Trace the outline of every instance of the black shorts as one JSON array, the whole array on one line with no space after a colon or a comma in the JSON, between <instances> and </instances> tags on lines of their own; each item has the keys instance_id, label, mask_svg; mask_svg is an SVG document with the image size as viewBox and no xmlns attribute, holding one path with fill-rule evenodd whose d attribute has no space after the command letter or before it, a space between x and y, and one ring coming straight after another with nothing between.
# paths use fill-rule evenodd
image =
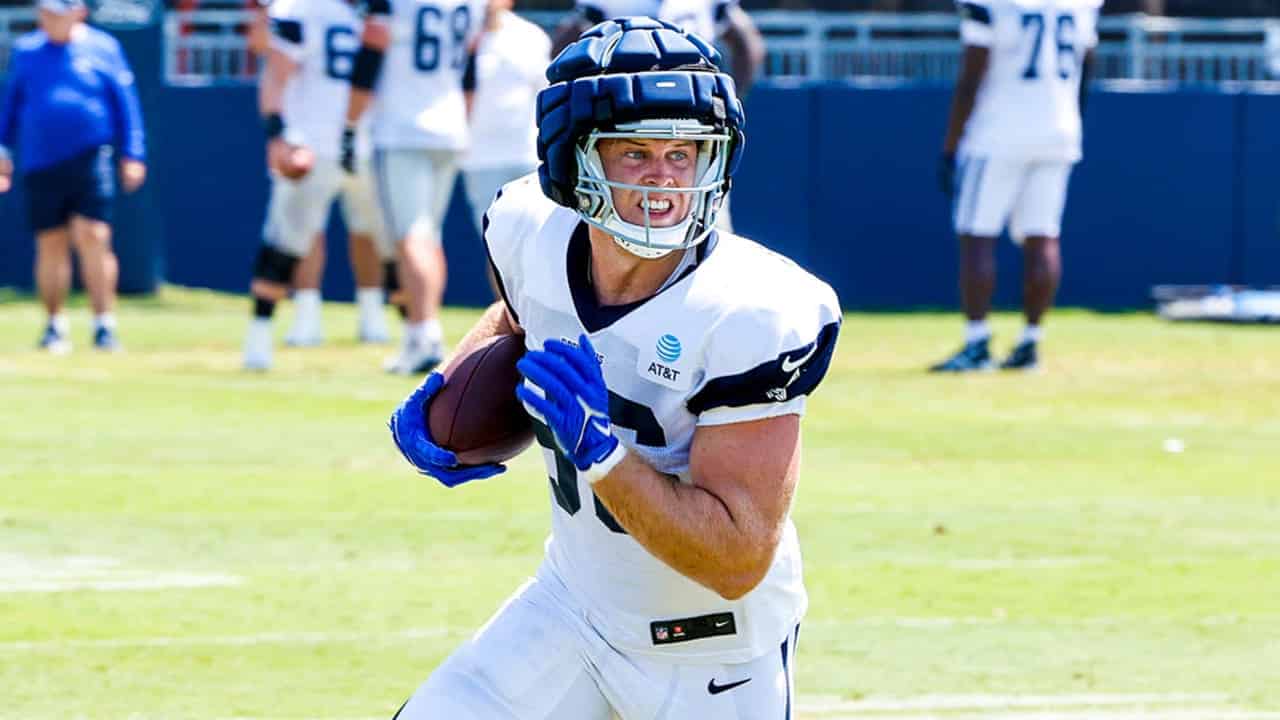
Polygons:
<instances>
[{"instance_id":1,"label":"black shorts","mask_svg":"<svg viewBox=\"0 0 1280 720\"><path fill-rule=\"evenodd\" d=\"M91 149L55 165L28 172L24 179L31 229L37 233L65 226L73 215L106 222L111 222L116 188L112 148L108 145Z\"/></svg>"}]
</instances>

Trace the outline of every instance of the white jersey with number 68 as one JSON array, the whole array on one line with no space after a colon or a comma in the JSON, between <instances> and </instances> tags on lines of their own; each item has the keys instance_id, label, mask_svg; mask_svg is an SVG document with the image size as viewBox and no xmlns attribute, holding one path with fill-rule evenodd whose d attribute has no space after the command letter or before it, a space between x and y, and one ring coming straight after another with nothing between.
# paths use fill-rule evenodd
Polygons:
<instances>
[{"instance_id":1,"label":"white jersey with number 68","mask_svg":"<svg viewBox=\"0 0 1280 720\"><path fill-rule=\"evenodd\" d=\"M967 45L990 48L990 62L958 150L963 155L1074 162L1080 160L1082 131L1079 103L1082 64L1087 52L1098 44L1097 21L1102 0L963 0L960 4L962 41Z\"/></svg>"},{"instance_id":2,"label":"white jersey with number 68","mask_svg":"<svg viewBox=\"0 0 1280 720\"><path fill-rule=\"evenodd\" d=\"M384 22L391 32L391 43L385 53L373 108L372 134L375 146L381 148L419 148L443 150L462 150L467 146L468 134L462 80L468 60L468 49L483 25L486 0L368 0L365 9L367 16Z\"/></svg>"}]
</instances>

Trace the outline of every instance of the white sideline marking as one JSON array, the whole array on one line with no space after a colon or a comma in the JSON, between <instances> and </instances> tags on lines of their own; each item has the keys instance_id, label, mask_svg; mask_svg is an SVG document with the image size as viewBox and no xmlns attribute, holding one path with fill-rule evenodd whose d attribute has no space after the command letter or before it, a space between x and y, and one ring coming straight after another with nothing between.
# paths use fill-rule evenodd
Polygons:
<instances>
[{"instance_id":1,"label":"white sideline marking","mask_svg":"<svg viewBox=\"0 0 1280 720\"><path fill-rule=\"evenodd\" d=\"M448 628L415 628L391 632L325 632L319 631L277 632L216 636L169 636L122 638L66 639L0 642L0 650L60 650L72 648L126 648L204 646L248 646L274 644L293 645L317 645L359 642L384 642L422 639L446 636L452 633Z\"/></svg>"},{"instance_id":2,"label":"white sideline marking","mask_svg":"<svg viewBox=\"0 0 1280 720\"><path fill-rule=\"evenodd\" d=\"M1094 708L1112 706L1219 704L1228 700L1230 696L1223 694L1114 694L1091 693L1085 694L1043 695L928 695L906 698L872 698L861 700L844 700L837 698L817 698L801 705L807 712L894 712L920 710L943 711L980 711L1025 708Z\"/></svg>"},{"instance_id":3,"label":"white sideline marking","mask_svg":"<svg viewBox=\"0 0 1280 720\"><path fill-rule=\"evenodd\" d=\"M48 593L86 590L107 591L148 590L175 588L199 588L241 585L242 579L236 576L218 573L158 572L134 570L121 567L122 563L118 559L96 556L71 556L48 558L35 558L14 554L0 554L0 593Z\"/></svg>"},{"instance_id":4,"label":"white sideline marking","mask_svg":"<svg viewBox=\"0 0 1280 720\"><path fill-rule=\"evenodd\" d=\"M1184 708L1184 710L1147 710L1143 708L1129 708L1125 710L1098 710L1094 708L1082 708L1076 710L1020 711L1003 711L957 712L948 710L941 712L916 712L885 714L867 714L860 712L853 714L813 714L801 706L801 716L807 716L822 720L1280 720L1280 712L1270 712L1218 707Z\"/></svg>"}]
</instances>

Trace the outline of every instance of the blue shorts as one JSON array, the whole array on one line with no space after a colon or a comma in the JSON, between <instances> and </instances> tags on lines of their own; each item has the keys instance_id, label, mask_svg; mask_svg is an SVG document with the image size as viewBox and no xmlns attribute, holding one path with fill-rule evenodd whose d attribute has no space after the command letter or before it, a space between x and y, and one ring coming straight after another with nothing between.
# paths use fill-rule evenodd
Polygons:
<instances>
[{"instance_id":1,"label":"blue shorts","mask_svg":"<svg viewBox=\"0 0 1280 720\"><path fill-rule=\"evenodd\" d=\"M111 221L116 188L112 147L100 146L86 151L60 163L26 173L24 179L31 229L37 233L58 228L67 225L72 215L107 222Z\"/></svg>"}]
</instances>

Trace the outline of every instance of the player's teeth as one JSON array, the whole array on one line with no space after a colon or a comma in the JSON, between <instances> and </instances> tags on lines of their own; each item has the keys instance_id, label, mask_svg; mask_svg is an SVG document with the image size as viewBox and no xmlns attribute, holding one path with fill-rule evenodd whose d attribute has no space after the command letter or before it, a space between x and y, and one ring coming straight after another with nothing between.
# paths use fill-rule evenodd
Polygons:
<instances>
[{"instance_id":1,"label":"player's teeth","mask_svg":"<svg viewBox=\"0 0 1280 720\"><path fill-rule=\"evenodd\" d=\"M662 212L671 208L671 201L667 200L655 200L653 201L648 201L643 204L646 209L653 211Z\"/></svg>"}]
</instances>

